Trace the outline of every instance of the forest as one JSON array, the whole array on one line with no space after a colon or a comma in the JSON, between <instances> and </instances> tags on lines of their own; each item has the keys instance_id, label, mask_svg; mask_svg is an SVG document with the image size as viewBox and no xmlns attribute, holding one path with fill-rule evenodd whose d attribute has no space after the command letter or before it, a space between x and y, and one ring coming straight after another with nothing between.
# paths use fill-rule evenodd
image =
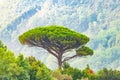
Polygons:
<instances>
[{"instance_id":1,"label":"forest","mask_svg":"<svg viewBox=\"0 0 120 80\"><path fill-rule=\"evenodd\" d=\"M15 53L8 49L6 45L5 46L1 40L0 43L0 80L120 80L120 71L111 69L104 68L98 71L94 71L90 66L88 63L84 69L75 68L75 67L70 65L67 61L68 60L74 57L74 55L71 57L67 57L62 60L63 59L59 58L59 54L63 55L65 53L63 52L69 51L72 49L77 48L75 57L79 57L91 55L94 55L92 49L89 48L84 45L89 41L89 38L87 36L80 34L68 29L69 28L58 27L60 26L53 26L55 27L48 26L50 27L42 28L37 28L27 31L29 32L24 33L21 35L19 37L20 42L24 45L26 44L31 46L35 46L42 47L57 58L58 58L58 63L62 63L60 64L62 65L58 64L58 69L54 70L49 69L44 63L37 59L33 56L23 57L25 56L21 53L17 56L15 56ZM34 41L34 44L30 41ZM62 48L59 48L59 46L62 46ZM54 44L50 43L53 42L54 42ZM44 40L41 42L39 41ZM48 31L48 33L45 32ZM48 41L49 43L49 44L47 43ZM79 40L80 42L77 41ZM78 47L81 46L83 47ZM51 50L52 48L52 52ZM56 50L57 48L57 52ZM61 35L58 35L59 34ZM56 37L58 38L55 38ZM79 44L76 44L77 43ZM62 50L64 51L61 51Z\"/></svg>"},{"instance_id":2,"label":"forest","mask_svg":"<svg viewBox=\"0 0 120 80\"><path fill-rule=\"evenodd\" d=\"M120 71L116 70L115 70L104 68L103 69L98 71L99 72L95 72L89 67L91 66L87 65L85 66L87 67L82 70L78 69L79 68L74 68L67 63L64 63L62 67L62 69L61 71L57 70L50 70L50 69L46 67L46 65L39 60L35 59L36 58L32 56L26 57L23 56L25 55L20 54L16 57L13 52L8 49L1 41L0 43L0 80L120 80Z\"/></svg>"}]
</instances>

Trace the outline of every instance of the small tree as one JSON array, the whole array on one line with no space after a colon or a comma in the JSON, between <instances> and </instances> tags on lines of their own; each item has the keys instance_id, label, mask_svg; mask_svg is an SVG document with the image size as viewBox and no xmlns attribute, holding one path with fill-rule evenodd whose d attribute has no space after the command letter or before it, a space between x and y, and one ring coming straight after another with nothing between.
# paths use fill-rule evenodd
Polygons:
<instances>
[{"instance_id":1,"label":"small tree","mask_svg":"<svg viewBox=\"0 0 120 80\"><path fill-rule=\"evenodd\" d=\"M82 71L76 68L71 67L68 63L64 62L66 63L63 63L62 67L63 67L62 73L65 74L66 74L70 75L73 79L74 80L81 80L81 79L83 75Z\"/></svg>"},{"instance_id":2,"label":"small tree","mask_svg":"<svg viewBox=\"0 0 120 80\"><path fill-rule=\"evenodd\" d=\"M30 80L52 80L52 75L51 77L50 70L45 66L47 65L45 65L40 61L36 60L35 57L32 56L27 58L26 57L26 61L30 64L29 74L30 76Z\"/></svg>"},{"instance_id":3,"label":"small tree","mask_svg":"<svg viewBox=\"0 0 120 80\"><path fill-rule=\"evenodd\" d=\"M26 44L31 46L35 46L44 48L46 50L55 57L57 58L58 62L58 66L61 70L62 63L63 63L73 58L78 57L90 55L93 55L93 51L89 48L84 46L89 40L90 39L86 36L82 34L76 32L64 27L60 26L47 26L43 27L40 27L30 30L26 32L20 36L19 37L19 42L20 40L21 44L25 45ZM66 52L67 52L71 50L72 49L76 49L76 54L70 57L67 57L67 55L64 59L63 56Z\"/></svg>"}]
</instances>

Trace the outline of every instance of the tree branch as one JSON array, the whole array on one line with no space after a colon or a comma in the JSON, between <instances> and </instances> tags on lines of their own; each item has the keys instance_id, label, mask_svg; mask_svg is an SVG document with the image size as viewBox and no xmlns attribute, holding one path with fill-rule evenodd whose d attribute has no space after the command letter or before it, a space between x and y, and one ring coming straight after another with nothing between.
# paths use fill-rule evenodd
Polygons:
<instances>
[{"instance_id":1,"label":"tree branch","mask_svg":"<svg viewBox=\"0 0 120 80\"><path fill-rule=\"evenodd\" d=\"M51 53L51 54L57 58L58 58L58 55L57 55L49 49L46 50Z\"/></svg>"},{"instance_id":2,"label":"tree branch","mask_svg":"<svg viewBox=\"0 0 120 80\"><path fill-rule=\"evenodd\" d=\"M51 47L47 45L44 41L36 42L32 40L28 40L30 41L28 42L34 46L41 47L45 49L51 54L57 58L58 58L58 55L57 55L50 49Z\"/></svg>"},{"instance_id":3,"label":"tree branch","mask_svg":"<svg viewBox=\"0 0 120 80\"><path fill-rule=\"evenodd\" d=\"M42 47L41 43L39 43L31 39L30 40L29 38L28 43L25 44L30 44L28 45L33 46Z\"/></svg>"},{"instance_id":4,"label":"tree branch","mask_svg":"<svg viewBox=\"0 0 120 80\"><path fill-rule=\"evenodd\" d=\"M62 62L63 64L66 60L67 61L73 58L78 57L78 55L74 55L70 57L66 57Z\"/></svg>"}]
</instances>

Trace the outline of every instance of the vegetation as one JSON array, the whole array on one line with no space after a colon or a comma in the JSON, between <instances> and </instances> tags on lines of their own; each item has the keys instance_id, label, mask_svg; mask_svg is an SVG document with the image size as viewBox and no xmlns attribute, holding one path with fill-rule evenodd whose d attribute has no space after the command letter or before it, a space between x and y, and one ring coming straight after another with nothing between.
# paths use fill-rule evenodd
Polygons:
<instances>
[{"instance_id":1,"label":"vegetation","mask_svg":"<svg viewBox=\"0 0 120 80\"><path fill-rule=\"evenodd\" d=\"M62 67L63 67L62 71L61 72L58 70L51 70L47 68L45 64L44 64L38 60L34 59L36 58L32 56L26 58L21 54L17 57L14 56L14 53L7 49L7 48L0 40L0 80L120 80L120 71L116 70L111 70L113 69L108 70L107 68L103 68L103 69L95 73L90 67L88 64L86 68L82 70L75 68L71 67L68 63L63 63Z\"/></svg>"},{"instance_id":2,"label":"vegetation","mask_svg":"<svg viewBox=\"0 0 120 80\"><path fill-rule=\"evenodd\" d=\"M58 66L60 70L62 65L62 64L67 61L73 58L78 57L90 55L93 55L93 51L89 48L84 45L89 41L89 38L88 37L84 35L71 30L67 28L65 28L61 26L46 26L44 27L40 27L30 30L26 32L20 36L19 37L19 42L20 40L21 44L25 45L26 44L31 46L35 46L44 48L46 50L55 57L57 58ZM71 50L74 49L76 50L76 54L70 57L66 56L65 57L64 54L69 51ZM64 56L64 59L63 57Z\"/></svg>"},{"instance_id":3,"label":"vegetation","mask_svg":"<svg viewBox=\"0 0 120 80\"><path fill-rule=\"evenodd\" d=\"M72 76L73 80L81 79L83 75L81 70L80 70L76 68L71 67L68 63L64 63L63 66L63 68L62 73L65 74L69 74L67 75ZM79 74L79 75L78 76L78 74Z\"/></svg>"}]
</instances>

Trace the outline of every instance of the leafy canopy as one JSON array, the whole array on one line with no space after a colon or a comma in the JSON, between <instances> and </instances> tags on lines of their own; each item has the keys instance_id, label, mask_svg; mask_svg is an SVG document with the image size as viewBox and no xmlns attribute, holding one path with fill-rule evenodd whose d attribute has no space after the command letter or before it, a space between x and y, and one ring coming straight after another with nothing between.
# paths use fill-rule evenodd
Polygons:
<instances>
[{"instance_id":1,"label":"leafy canopy","mask_svg":"<svg viewBox=\"0 0 120 80\"><path fill-rule=\"evenodd\" d=\"M19 36L19 40L23 45L27 45L41 47L45 49L51 54L55 57L56 57L58 61L58 66L60 70L62 66L62 62L63 63L73 58L78 57L90 55L94 54L93 53L93 51L89 48L84 46L89 40L90 39L86 36L77 32L71 30L62 26L57 26L53 25L51 26L45 26L32 29L26 32ZM66 56L63 58L64 53L65 53L71 50L72 49L76 49L76 54L70 57Z\"/></svg>"},{"instance_id":2,"label":"leafy canopy","mask_svg":"<svg viewBox=\"0 0 120 80\"><path fill-rule=\"evenodd\" d=\"M20 42L23 44L27 44L32 46L36 46L40 47L39 46L44 48L46 45L49 46L51 46L57 48L62 48L64 51L68 49L78 48L81 44L82 45L86 44L89 40L90 39L86 36L82 34L76 32L64 27L60 26L47 26L43 27L40 27L30 30L26 32L22 35L19 37Z\"/></svg>"},{"instance_id":3,"label":"leafy canopy","mask_svg":"<svg viewBox=\"0 0 120 80\"><path fill-rule=\"evenodd\" d=\"M76 50L76 54L80 56L94 55L93 54L93 50L88 47L84 46L82 46L82 47Z\"/></svg>"}]
</instances>

